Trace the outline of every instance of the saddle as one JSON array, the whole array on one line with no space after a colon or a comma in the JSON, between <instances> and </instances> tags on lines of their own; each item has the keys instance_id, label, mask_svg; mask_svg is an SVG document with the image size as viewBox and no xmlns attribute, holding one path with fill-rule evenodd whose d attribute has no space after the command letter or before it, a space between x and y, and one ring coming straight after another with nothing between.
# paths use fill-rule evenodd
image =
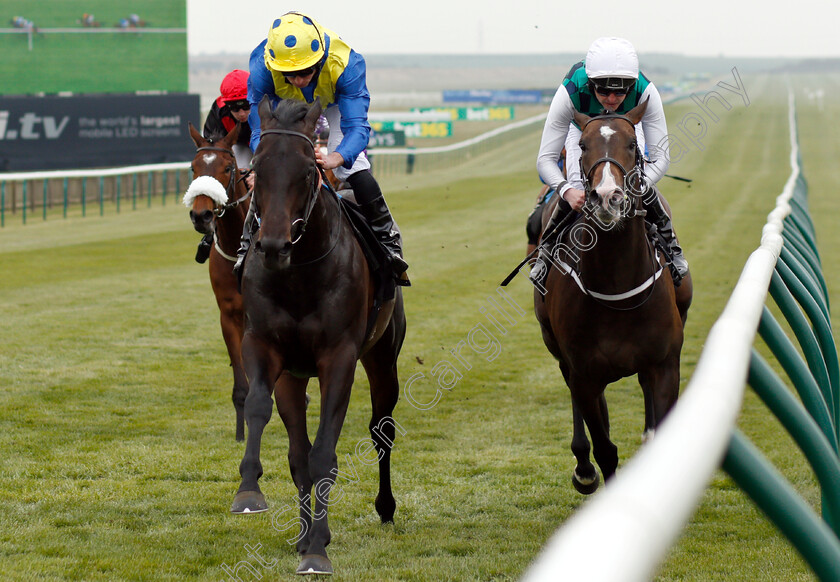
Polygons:
<instances>
[{"instance_id":1,"label":"saddle","mask_svg":"<svg viewBox=\"0 0 840 582\"><path fill-rule=\"evenodd\" d=\"M368 263L375 286L374 299L374 311L378 311L379 307L386 302L394 299L397 283L388 265L386 252L355 203L349 200L344 196L338 196L341 210L346 217Z\"/></svg>"}]
</instances>

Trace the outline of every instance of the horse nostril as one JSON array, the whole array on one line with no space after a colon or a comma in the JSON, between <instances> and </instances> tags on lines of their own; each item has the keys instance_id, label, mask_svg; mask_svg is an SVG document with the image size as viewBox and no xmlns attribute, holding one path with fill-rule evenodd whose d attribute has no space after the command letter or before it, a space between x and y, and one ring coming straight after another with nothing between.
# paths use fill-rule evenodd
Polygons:
<instances>
[{"instance_id":1,"label":"horse nostril","mask_svg":"<svg viewBox=\"0 0 840 582\"><path fill-rule=\"evenodd\" d=\"M292 243L291 241L287 241L279 247L278 252L281 256L288 256L290 253L292 249Z\"/></svg>"}]
</instances>

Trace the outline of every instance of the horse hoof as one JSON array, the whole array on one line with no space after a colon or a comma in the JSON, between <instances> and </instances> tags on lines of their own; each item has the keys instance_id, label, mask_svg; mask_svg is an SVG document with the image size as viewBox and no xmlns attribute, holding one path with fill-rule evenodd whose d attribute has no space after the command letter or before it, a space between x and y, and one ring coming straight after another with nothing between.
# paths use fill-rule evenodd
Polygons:
<instances>
[{"instance_id":1,"label":"horse hoof","mask_svg":"<svg viewBox=\"0 0 840 582\"><path fill-rule=\"evenodd\" d=\"M299 566L296 572L299 575L329 575L333 574L333 569L330 560L325 556L314 554L305 554L302 558Z\"/></svg>"},{"instance_id":2,"label":"horse hoof","mask_svg":"<svg viewBox=\"0 0 840 582\"><path fill-rule=\"evenodd\" d=\"M260 513L268 510L268 506L262 493L258 491L242 491L237 493L231 507L231 512L235 514L241 514Z\"/></svg>"},{"instance_id":3,"label":"horse hoof","mask_svg":"<svg viewBox=\"0 0 840 582\"><path fill-rule=\"evenodd\" d=\"M584 495L591 495L599 488L600 478L596 470L594 478L582 480L575 471L572 477L572 482L575 489L580 493Z\"/></svg>"}]
</instances>

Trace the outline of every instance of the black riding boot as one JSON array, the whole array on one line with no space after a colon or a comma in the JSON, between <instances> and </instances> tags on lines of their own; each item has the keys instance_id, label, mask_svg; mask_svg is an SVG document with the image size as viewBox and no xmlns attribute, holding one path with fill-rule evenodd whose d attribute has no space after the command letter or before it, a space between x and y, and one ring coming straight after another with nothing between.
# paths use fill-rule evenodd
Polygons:
<instances>
[{"instance_id":1,"label":"black riding boot","mask_svg":"<svg viewBox=\"0 0 840 582\"><path fill-rule=\"evenodd\" d=\"M651 229L660 239L666 248L664 249L668 255L667 260L675 286L679 286L682 279L688 274L689 268L687 261L684 256L673 229L672 221L664 207L658 195L654 196L649 194L643 198L643 205L648 214L648 221L651 225Z\"/></svg>"},{"instance_id":2,"label":"black riding boot","mask_svg":"<svg viewBox=\"0 0 840 582\"><path fill-rule=\"evenodd\" d=\"M253 197L250 202L249 209L244 222L243 230L240 241L240 246L237 252L237 259L233 269L234 274L236 275L240 292L241 290L242 271L245 258L252 242L253 233L256 231L255 225L258 209Z\"/></svg>"},{"instance_id":3,"label":"black riding boot","mask_svg":"<svg viewBox=\"0 0 840 582\"><path fill-rule=\"evenodd\" d=\"M542 285L548 272L549 266L549 262L546 256L550 255L552 247L558 233L553 232L560 223L572 210L571 206L562 198L560 198L543 232L539 247L539 252L536 260L533 265L529 276L533 281Z\"/></svg>"},{"instance_id":4,"label":"black riding boot","mask_svg":"<svg viewBox=\"0 0 840 582\"><path fill-rule=\"evenodd\" d=\"M408 269L408 265L402 257L401 238L377 181L367 169L350 175L347 180L353 190L361 212L370 226L378 240L386 250L393 273L398 278Z\"/></svg>"}]
</instances>

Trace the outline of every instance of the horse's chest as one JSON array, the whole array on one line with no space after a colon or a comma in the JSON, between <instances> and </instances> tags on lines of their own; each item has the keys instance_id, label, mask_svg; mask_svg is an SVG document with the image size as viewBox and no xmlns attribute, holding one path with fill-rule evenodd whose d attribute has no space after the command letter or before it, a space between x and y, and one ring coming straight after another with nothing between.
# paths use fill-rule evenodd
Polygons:
<instances>
[{"instance_id":1,"label":"horse's chest","mask_svg":"<svg viewBox=\"0 0 840 582\"><path fill-rule=\"evenodd\" d=\"M576 363L595 369L604 368L616 368L627 374L634 373L644 366L665 359L672 350L675 338L652 325L641 325L637 322L627 326L616 317L610 321L601 323L590 320L586 322L582 320L571 322L559 336L563 338L560 342L562 351L566 353L569 361L574 367Z\"/></svg>"}]
</instances>

